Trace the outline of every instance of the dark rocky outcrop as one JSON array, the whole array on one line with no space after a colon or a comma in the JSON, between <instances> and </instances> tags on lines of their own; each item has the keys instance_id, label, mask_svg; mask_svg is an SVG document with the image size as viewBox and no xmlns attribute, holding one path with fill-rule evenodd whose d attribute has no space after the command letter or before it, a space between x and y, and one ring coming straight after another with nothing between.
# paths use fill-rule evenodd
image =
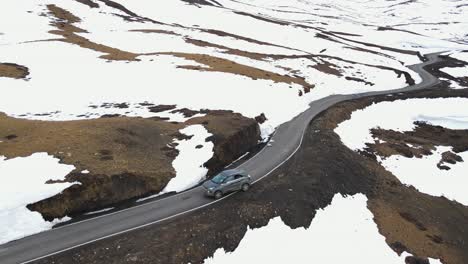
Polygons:
<instances>
[{"instance_id":1,"label":"dark rocky outcrop","mask_svg":"<svg viewBox=\"0 0 468 264\"><path fill-rule=\"evenodd\" d=\"M74 216L86 212L97 210L117 204L123 201L144 195L159 188L165 183L164 178L160 177L153 177L146 175L137 175L129 173L125 173L112 175L97 175L76 173L72 173L66 177L68 181L77 181L81 184L74 185L66 189L60 194L44 200L31 204L27 206L29 210L40 212L44 218L49 221L65 216Z\"/></svg>"},{"instance_id":2,"label":"dark rocky outcrop","mask_svg":"<svg viewBox=\"0 0 468 264\"><path fill-rule=\"evenodd\" d=\"M462 162L464 161L462 157L450 151L447 151L443 153L441 159L437 165L438 168L444 170L450 170L451 168L444 164L455 164L458 162Z\"/></svg>"},{"instance_id":3,"label":"dark rocky outcrop","mask_svg":"<svg viewBox=\"0 0 468 264\"><path fill-rule=\"evenodd\" d=\"M377 128L371 129L371 133L375 140L375 143L367 143L364 151L367 152L367 155L375 157L377 155L385 158L394 155L401 155L408 158L416 157L421 158L424 156L431 155L436 146L449 146L453 148L454 153L448 152L444 153L440 165L445 162L452 164L463 161L456 153L464 152L468 150L468 130L457 130L445 128L440 126L436 126L422 122L415 122L415 130L402 132Z\"/></svg>"},{"instance_id":4,"label":"dark rocky outcrop","mask_svg":"<svg viewBox=\"0 0 468 264\"><path fill-rule=\"evenodd\" d=\"M192 119L193 122L203 123L208 131L214 135L207 139L208 140L214 143L214 156L204 164L209 170L207 175L212 176L223 169L226 166L247 152L248 152L258 144L260 139L260 129L258 123L253 119L247 119L241 115L230 111L216 110L218 111L209 111L207 116ZM226 126L225 122L221 119L227 114L233 116L229 120L229 126ZM235 129L229 128L230 126L237 128Z\"/></svg>"}]
</instances>

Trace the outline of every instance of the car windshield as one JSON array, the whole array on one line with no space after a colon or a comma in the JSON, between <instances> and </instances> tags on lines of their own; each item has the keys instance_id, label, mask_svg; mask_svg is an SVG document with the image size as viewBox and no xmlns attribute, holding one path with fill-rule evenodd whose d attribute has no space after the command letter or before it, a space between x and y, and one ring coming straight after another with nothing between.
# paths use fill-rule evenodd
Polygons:
<instances>
[{"instance_id":1,"label":"car windshield","mask_svg":"<svg viewBox=\"0 0 468 264\"><path fill-rule=\"evenodd\" d=\"M211 181L217 184L219 184L223 182L227 177L229 175L222 174L224 173L220 173L214 177Z\"/></svg>"}]
</instances>

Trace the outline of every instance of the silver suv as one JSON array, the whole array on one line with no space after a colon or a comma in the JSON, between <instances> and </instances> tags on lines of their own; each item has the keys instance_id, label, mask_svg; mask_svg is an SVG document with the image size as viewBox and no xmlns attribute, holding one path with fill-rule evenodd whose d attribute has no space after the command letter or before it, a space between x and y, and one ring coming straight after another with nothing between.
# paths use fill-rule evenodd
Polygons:
<instances>
[{"instance_id":1,"label":"silver suv","mask_svg":"<svg viewBox=\"0 0 468 264\"><path fill-rule=\"evenodd\" d=\"M250 188L251 182L251 177L245 171L237 169L233 169L229 170L225 170L218 174L210 180L206 181L203 186L206 190L206 195L217 199L221 198L224 194L235 191L240 191L238 190L246 191Z\"/></svg>"}]
</instances>

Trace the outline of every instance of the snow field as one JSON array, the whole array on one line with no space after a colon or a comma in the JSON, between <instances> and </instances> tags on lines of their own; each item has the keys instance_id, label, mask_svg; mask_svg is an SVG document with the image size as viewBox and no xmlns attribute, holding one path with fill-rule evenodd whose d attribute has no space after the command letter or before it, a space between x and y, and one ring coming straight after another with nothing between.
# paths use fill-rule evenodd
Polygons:
<instances>
[{"instance_id":1,"label":"snow field","mask_svg":"<svg viewBox=\"0 0 468 264\"><path fill-rule=\"evenodd\" d=\"M345 145L351 149L356 150L363 150L366 143L373 143L375 140L370 133L370 129L379 127L384 129L404 132L414 130L414 121L421 121L451 129L468 129L468 98L438 98L436 99L411 99L377 103L352 113L351 118L339 124L335 130ZM468 152L457 153L464 161L450 166L450 171L442 170L437 167L443 152L451 150L450 147L437 146L433 154L422 158L406 158L397 154L385 159L380 159L381 165L391 172L404 184L412 185L420 191L435 196L444 196L468 206L468 196L465 188L468 184L468 178L466 173L468 169Z\"/></svg>"},{"instance_id":2,"label":"snow field","mask_svg":"<svg viewBox=\"0 0 468 264\"><path fill-rule=\"evenodd\" d=\"M26 205L32 203L48 198L60 193L65 189L80 182L68 182L47 184L46 182L50 180L63 180L66 175L76 168L71 165L60 164L58 159L52 157L44 153L36 153L28 157L24 157L7 160L0 156L0 227L0 244L50 229L56 223L69 220L68 217L57 219L52 222L46 222L38 212L33 212L26 208Z\"/></svg>"},{"instance_id":3,"label":"snow field","mask_svg":"<svg viewBox=\"0 0 468 264\"><path fill-rule=\"evenodd\" d=\"M205 264L220 264L249 263L254 259L260 260L264 263L299 263L330 263L331 258L333 263L380 263L384 264L405 263L405 257L410 255L406 252L399 256L385 243L385 239L379 232L377 226L373 221L373 215L367 208L367 197L362 194L344 197L336 193L331 204L325 208L318 211L309 228L292 229L283 223L280 217L272 219L267 226L257 229L249 229L236 250L231 253L226 253L223 249L219 249L215 252L213 257L205 260ZM429 259L431 264L441 263L437 260Z\"/></svg>"}]
</instances>

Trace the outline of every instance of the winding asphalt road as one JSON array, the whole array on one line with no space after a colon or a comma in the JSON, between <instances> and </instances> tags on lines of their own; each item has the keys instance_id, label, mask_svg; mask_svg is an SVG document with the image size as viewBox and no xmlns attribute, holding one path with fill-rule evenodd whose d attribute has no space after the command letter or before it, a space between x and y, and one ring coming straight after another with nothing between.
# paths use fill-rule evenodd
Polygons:
<instances>
[{"instance_id":1,"label":"winding asphalt road","mask_svg":"<svg viewBox=\"0 0 468 264\"><path fill-rule=\"evenodd\" d=\"M28 263L93 242L164 221L193 211L221 201L227 197L215 201L204 196L204 191L201 186L163 199L146 203L123 210L57 228L5 244L0 246L0 263L4 264L23 263ZM349 95L332 95L310 104L310 108L292 120L279 126L272 138L275 142L239 166L250 173L255 182L267 176L294 155L301 145L304 133L308 125L316 115L335 104L344 101L369 96L404 92L427 88L438 83L438 79L424 70L423 66L439 61L438 54L426 55L429 61L409 67L422 77L422 83L396 90L371 92Z\"/></svg>"}]
</instances>

